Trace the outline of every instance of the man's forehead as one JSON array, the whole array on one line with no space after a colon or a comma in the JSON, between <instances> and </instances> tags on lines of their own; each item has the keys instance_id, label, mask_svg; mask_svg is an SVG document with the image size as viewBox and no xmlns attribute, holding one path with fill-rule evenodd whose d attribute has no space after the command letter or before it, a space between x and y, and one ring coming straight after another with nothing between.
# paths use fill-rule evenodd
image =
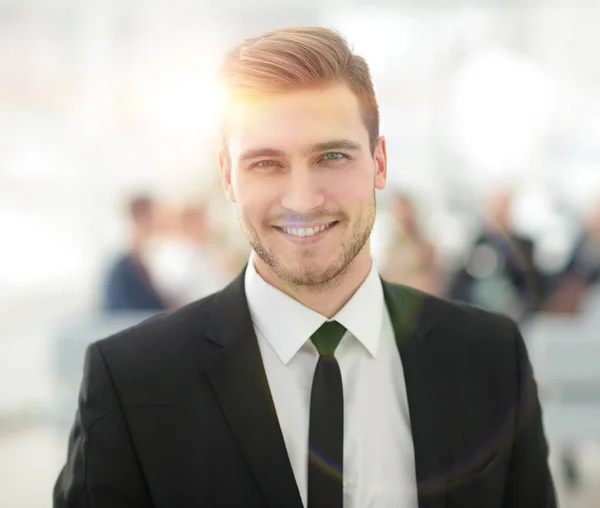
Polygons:
<instances>
[{"instance_id":1,"label":"man's forehead","mask_svg":"<svg viewBox=\"0 0 600 508\"><path fill-rule=\"evenodd\" d=\"M310 146L335 140L349 140L362 146L369 137L363 121L358 102L335 100L322 100L323 95L316 93L313 94L288 94L280 97L266 98L238 105L232 112L228 126L228 136L232 153L263 147L270 147L285 151L307 151Z\"/></svg>"}]
</instances>

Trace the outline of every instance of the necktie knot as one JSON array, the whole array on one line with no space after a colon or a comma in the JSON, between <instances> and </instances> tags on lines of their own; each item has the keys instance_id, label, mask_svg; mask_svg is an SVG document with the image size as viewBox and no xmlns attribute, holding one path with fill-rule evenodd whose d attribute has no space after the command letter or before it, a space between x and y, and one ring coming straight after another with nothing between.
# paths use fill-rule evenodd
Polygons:
<instances>
[{"instance_id":1,"label":"necktie knot","mask_svg":"<svg viewBox=\"0 0 600 508\"><path fill-rule=\"evenodd\" d=\"M346 330L343 325L336 321L326 321L310 338L321 356L333 356L335 350L339 344Z\"/></svg>"}]
</instances>

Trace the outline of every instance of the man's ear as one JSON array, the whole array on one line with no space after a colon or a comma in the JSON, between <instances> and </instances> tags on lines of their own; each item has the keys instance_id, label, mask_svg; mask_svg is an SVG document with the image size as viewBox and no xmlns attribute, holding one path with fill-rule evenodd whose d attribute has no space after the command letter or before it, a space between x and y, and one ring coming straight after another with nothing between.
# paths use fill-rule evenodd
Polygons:
<instances>
[{"instance_id":1,"label":"man's ear","mask_svg":"<svg viewBox=\"0 0 600 508\"><path fill-rule=\"evenodd\" d=\"M218 160L220 172L221 182L224 191L227 198L230 202L235 203L236 201L234 190L232 185L231 176L231 163L229 154L227 150L223 149L219 153Z\"/></svg>"},{"instance_id":2,"label":"man's ear","mask_svg":"<svg viewBox=\"0 0 600 508\"><path fill-rule=\"evenodd\" d=\"M387 180L387 156L386 141L384 136L379 136L374 152L375 167L376 171L375 178L375 189L381 190L385 188Z\"/></svg>"}]
</instances>

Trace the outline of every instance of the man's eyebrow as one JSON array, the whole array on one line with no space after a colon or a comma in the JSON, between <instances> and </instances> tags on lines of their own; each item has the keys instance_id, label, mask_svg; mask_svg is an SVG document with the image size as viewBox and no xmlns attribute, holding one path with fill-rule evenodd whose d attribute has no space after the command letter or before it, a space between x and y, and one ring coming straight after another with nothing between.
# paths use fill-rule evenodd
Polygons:
<instances>
[{"instance_id":1,"label":"man's eyebrow","mask_svg":"<svg viewBox=\"0 0 600 508\"><path fill-rule=\"evenodd\" d=\"M245 161L262 157L283 157L286 155L281 150L277 150L272 148L265 147L261 148L247 150L242 153L239 158L240 161Z\"/></svg>"},{"instance_id":2,"label":"man's eyebrow","mask_svg":"<svg viewBox=\"0 0 600 508\"><path fill-rule=\"evenodd\" d=\"M346 139L338 139L319 143L317 143L310 145L303 151L304 155L310 155L331 150L347 150L362 151L362 145L356 142Z\"/></svg>"},{"instance_id":3,"label":"man's eyebrow","mask_svg":"<svg viewBox=\"0 0 600 508\"><path fill-rule=\"evenodd\" d=\"M312 144L307 147L303 150L303 155L307 156L310 155L331 150L347 150L362 151L362 145L356 142L346 139L338 139L334 140ZM281 158L285 157L285 153L283 151L267 147L260 147L262 148L250 149L245 151L240 154L239 159L241 161L246 161L262 157L276 157Z\"/></svg>"}]
</instances>

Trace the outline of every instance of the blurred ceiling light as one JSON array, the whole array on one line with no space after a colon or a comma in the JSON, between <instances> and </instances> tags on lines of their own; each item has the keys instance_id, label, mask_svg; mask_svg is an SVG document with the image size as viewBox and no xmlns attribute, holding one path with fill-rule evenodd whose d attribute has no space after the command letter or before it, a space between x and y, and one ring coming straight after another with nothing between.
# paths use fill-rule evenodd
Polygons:
<instances>
[{"instance_id":1,"label":"blurred ceiling light","mask_svg":"<svg viewBox=\"0 0 600 508\"><path fill-rule=\"evenodd\" d=\"M93 268L81 253L82 249L62 228L46 216L22 213L18 210L4 209L0 223L0 237L6 239L0 258L0 287L23 288L49 286L53 284L72 284L85 279Z\"/></svg>"},{"instance_id":2,"label":"blurred ceiling light","mask_svg":"<svg viewBox=\"0 0 600 508\"><path fill-rule=\"evenodd\" d=\"M560 189L561 195L568 206L583 218L588 217L600 200L600 163L597 161L580 161L575 160L569 161L565 164L560 166L561 171L559 175L556 179L556 186Z\"/></svg>"},{"instance_id":3,"label":"blurred ceiling light","mask_svg":"<svg viewBox=\"0 0 600 508\"><path fill-rule=\"evenodd\" d=\"M54 182L77 180L81 175L72 146L65 142L66 134L60 127L58 120L32 117L26 125L14 125L12 132L6 131L5 137L9 140L10 144L0 157L0 166L3 172L12 179L26 181L37 181L44 180Z\"/></svg>"},{"instance_id":4,"label":"blurred ceiling light","mask_svg":"<svg viewBox=\"0 0 600 508\"><path fill-rule=\"evenodd\" d=\"M170 79L159 82L156 86L147 88L143 94L143 103L144 111L150 119L158 123L154 126L168 135L177 137L182 136L186 138L201 135L211 135L217 132L218 121L219 89L211 73L204 75L170 76Z\"/></svg>"},{"instance_id":5,"label":"blurred ceiling light","mask_svg":"<svg viewBox=\"0 0 600 508\"><path fill-rule=\"evenodd\" d=\"M390 75L391 71L395 72L414 67L416 62L410 57L415 51L414 41L417 35L417 27L415 21L405 11L401 13L392 9L379 6L360 6L362 7L327 10L323 16L324 24L329 24L344 35L350 44L354 52L365 58L368 63L372 75L376 81Z\"/></svg>"},{"instance_id":6,"label":"blurred ceiling light","mask_svg":"<svg viewBox=\"0 0 600 508\"><path fill-rule=\"evenodd\" d=\"M540 141L549 132L558 109L560 99L557 84L547 72L531 60L502 48L495 48L480 52L467 60L458 74L451 103L451 112L448 126L450 139L476 170L486 170L486 174L495 173L518 172L534 164Z\"/></svg>"}]
</instances>

